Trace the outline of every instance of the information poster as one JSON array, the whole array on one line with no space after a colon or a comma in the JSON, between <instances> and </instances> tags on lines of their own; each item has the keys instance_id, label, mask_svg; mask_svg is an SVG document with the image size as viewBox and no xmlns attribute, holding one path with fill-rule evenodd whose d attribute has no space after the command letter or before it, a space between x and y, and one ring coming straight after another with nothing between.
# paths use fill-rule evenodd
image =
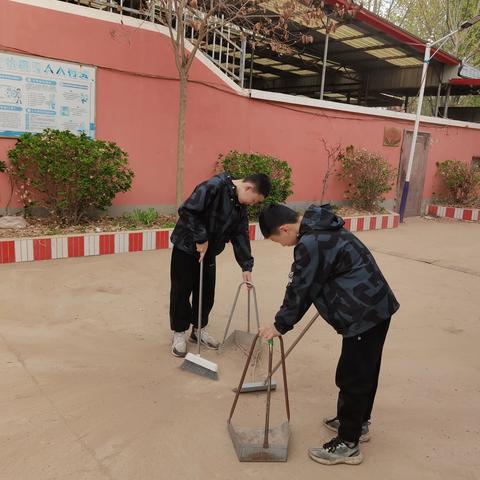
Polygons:
<instances>
[{"instance_id":1,"label":"information poster","mask_svg":"<svg viewBox=\"0 0 480 480\"><path fill-rule=\"evenodd\" d=\"M25 132L38 133L47 128L70 131L77 134L84 132L91 137L95 137L95 67L69 63L37 57L19 55L8 52L0 52L0 137L18 137Z\"/></svg>"}]
</instances>

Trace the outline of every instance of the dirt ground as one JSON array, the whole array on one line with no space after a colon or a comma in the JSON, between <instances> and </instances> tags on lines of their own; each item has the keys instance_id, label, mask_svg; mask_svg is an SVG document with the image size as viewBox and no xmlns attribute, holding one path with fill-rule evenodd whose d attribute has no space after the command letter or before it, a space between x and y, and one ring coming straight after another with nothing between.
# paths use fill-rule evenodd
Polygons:
<instances>
[{"instance_id":1,"label":"dirt ground","mask_svg":"<svg viewBox=\"0 0 480 480\"><path fill-rule=\"evenodd\" d=\"M309 460L306 448L322 444L332 436L321 426L321 418L335 413L336 393L334 373L341 340L325 322L318 320L287 361L292 417L288 463L278 464L238 463L225 423L233 398L231 389L238 381L246 355L235 347L221 356L211 350L205 356L219 363L220 379L216 382L178 369L182 361L171 356L168 312L170 251L158 251L0 266L0 480L43 480L270 479L315 478L358 479L480 479L480 357L477 349L480 337L480 225L412 219L396 230L365 232L358 235L373 251L402 306L394 317L385 347L380 384L373 416L372 441L361 446L366 460L360 466L322 466ZM254 272L262 324L271 320L281 302L293 251L263 240L252 243L256 261ZM221 338L240 275L229 246L218 260L217 301L211 319L211 331ZM261 393L241 397L234 421L238 425L262 426L265 397ZM283 421L282 387L273 396L273 425ZM248 379L261 378L266 364L263 356ZM235 321L236 326L243 327L245 295ZM298 328L284 337L288 346Z\"/></svg>"}]
</instances>

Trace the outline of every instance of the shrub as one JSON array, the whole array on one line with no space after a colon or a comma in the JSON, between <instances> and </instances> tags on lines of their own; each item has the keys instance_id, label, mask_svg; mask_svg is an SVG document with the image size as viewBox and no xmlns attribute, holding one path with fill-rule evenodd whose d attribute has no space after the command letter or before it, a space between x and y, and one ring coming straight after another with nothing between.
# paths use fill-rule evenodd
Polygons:
<instances>
[{"instance_id":1,"label":"shrub","mask_svg":"<svg viewBox=\"0 0 480 480\"><path fill-rule=\"evenodd\" d=\"M131 187L134 172L128 168L128 155L112 142L91 139L83 133L78 136L70 132L47 129L37 134L28 133L21 136L17 144L8 153L11 163L10 173L20 192L20 198L26 208L34 206L45 209L62 223L71 224L77 223L91 211L96 209L105 210L111 203L117 193L128 191Z\"/></svg>"},{"instance_id":2,"label":"shrub","mask_svg":"<svg viewBox=\"0 0 480 480\"><path fill-rule=\"evenodd\" d=\"M441 177L442 185L446 191L444 201L458 205L476 205L479 201L480 175L480 167L473 165L469 165L463 162L454 160L448 160L441 162L437 162L437 174Z\"/></svg>"},{"instance_id":3,"label":"shrub","mask_svg":"<svg viewBox=\"0 0 480 480\"><path fill-rule=\"evenodd\" d=\"M352 202L353 207L372 212L376 212L381 210L380 203L385 199L384 195L391 190L396 177L395 171L384 158L377 154L369 152L364 149L355 149L350 145L340 159L342 171L337 175L349 184L344 196Z\"/></svg>"},{"instance_id":4,"label":"shrub","mask_svg":"<svg viewBox=\"0 0 480 480\"><path fill-rule=\"evenodd\" d=\"M123 217L127 224L133 227L144 226L150 227L156 222L159 217L158 211L151 207L146 210L134 209L132 213L124 213Z\"/></svg>"},{"instance_id":5,"label":"shrub","mask_svg":"<svg viewBox=\"0 0 480 480\"><path fill-rule=\"evenodd\" d=\"M269 202L285 202L288 197L292 194L292 187L293 183L291 179L292 171L287 162L278 159L272 156L255 153L251 154L231 151L225 156L220 155L218 163L217 171L225 171L235 178L244 178L249 175L256 173L262 173L267 175L271 178L272 187L271 192L267 200ZM249 218L253 220L257 219L262 207L261 203L253 206L248 206L249 214Z\"/></svg>"}]
</instances>

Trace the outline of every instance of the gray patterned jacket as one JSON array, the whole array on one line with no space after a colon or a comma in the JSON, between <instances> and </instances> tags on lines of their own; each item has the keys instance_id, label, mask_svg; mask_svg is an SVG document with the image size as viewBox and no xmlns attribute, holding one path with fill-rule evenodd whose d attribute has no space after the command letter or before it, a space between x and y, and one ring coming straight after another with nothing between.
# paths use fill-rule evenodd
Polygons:
<instances>
[{"instance_id":1,"label":"gray patterned jacket","mask_svg":"<svg viewBox=\"0 0 480 480\"><path fill-rule=\"evenodd\" d=\"M345 337L357 335L388 319L399 308L399 304L369 250L358 238L343 228L344 221L333 213L329 205L317 206L312 204L305 213L300 225L299 240L294 251L294 259L283 303L275 318L275 328L283 334L290 330L303 316L313 303L321 315L337 332Z\"/></svg>"},{"instance_id":2,"label":"gray patterned jacket","mask_svg":"<svg viewBox=\"0 0 480 480\"><path fill-rule=\"evenodd\" d=\"M179 219L171 236L171 240L175 247L185 252L197 256L195 243L203 243L208 240L209 244L208 251L216 256L224 250L226 242L231 241L236 259L243 271L252 271L254 260L251 254L248 226L247 206L239 204L235 186L230 176L225 173L221 173L198 185L192 194L181 206L179 210Z\"/></svg>"}]
</instances>

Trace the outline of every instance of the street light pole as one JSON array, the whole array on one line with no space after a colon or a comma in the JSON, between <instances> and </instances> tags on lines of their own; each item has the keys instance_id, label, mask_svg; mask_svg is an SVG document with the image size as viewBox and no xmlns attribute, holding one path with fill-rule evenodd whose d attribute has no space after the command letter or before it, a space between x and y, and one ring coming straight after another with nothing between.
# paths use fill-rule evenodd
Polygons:
<instances>
[{"instance_id":1,"label":"street light pole","mask_svg":"<svg viewBox=\"0 0 480 480\"><path fill-rule=\"evenodd\" d=\"M426 83L429 63L436 53L446 41L450 37L459 31L469 28L480 21L480 14L470 20L463 22L457 30L451 32L435 42L430 41L426 43L421 80L421 84L419 94L412 141L410 149L405 180L403 187L399 213L400 215L400 222L403 223L408 195L411 175L415 151L416 143L418 137L418 133ZM431 50L434 45L440 43L441 44L432 56L431 54Z\"/></svg>"},{"instance_id":2,"label":"street light pole","mask_svg":"<svg viewBox=\"0 0 480 480\"><path fill-rule=\"evenodd\" d=\"M406 206L408 196L411 173L412 169L416 143L417 140L421 113L422 108L427 75L430 58L431 47L431 43L427 42L425 52L421 80L421 85L419 95L416 115L412 140L409 155L405 180L403 187L400 205L400 222L403 222Z\"/></svg>"}]
</instances>

